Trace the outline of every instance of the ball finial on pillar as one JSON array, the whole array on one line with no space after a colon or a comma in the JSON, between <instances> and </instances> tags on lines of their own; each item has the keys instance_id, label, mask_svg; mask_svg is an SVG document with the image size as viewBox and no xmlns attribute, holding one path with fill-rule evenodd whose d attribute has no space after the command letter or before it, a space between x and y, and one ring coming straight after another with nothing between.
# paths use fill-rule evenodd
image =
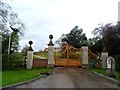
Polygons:
<instances>
[{"instance_id":1,"label":"ball finial on pillar","mask_svg":"<svg viewBox=\"0 0 120 90\"><path fill-rule=\"evenodd\" d=\"M53 39L53 35L49 35L49 38L52 39Z\"/></svg>"},{"instance_id":2,"label":"ball finial on pillar","mask_svg":"<svg viewBox=\"0 0 120 90\"><path fill-rule=\"evenodd\" d=\"M30 48L29 46L28 51L35 51L33 50L31 45L33 44L33 41L29 41L28 43L30 44Z\"/></svg>"},{"instance_id":3,"label":"ball finial on pillar","mask_svg":"<svg viewBox=\"0 0 120 90\"><path fill-rule=\"evenodd\" d=\"M48 47L49 45L52 46L50 45L54 46L53 41L52 43L53 35L49 35L50 43L49 41Z\"/></svg>"}]
</instances>

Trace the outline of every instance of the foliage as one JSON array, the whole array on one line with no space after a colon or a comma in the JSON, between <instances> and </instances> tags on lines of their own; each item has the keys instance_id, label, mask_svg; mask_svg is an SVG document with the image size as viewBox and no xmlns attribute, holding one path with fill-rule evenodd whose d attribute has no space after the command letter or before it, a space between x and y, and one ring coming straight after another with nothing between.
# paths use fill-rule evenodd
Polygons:
<instances>
[{"instance_id":1,"label":"foliage","mask_svg":"<svg viewBox=\"0 0 120 90\"><path fill-rule=\"evenodd\" d=\"M73 46L77 48L79 48L83 45L87 45L87 38L83 32L83 29L79 29L79 28L80 27L76 26L70 31L71 32L67 34L63 34L60 39L55 42L61 44L61 46L64 44L68 44Z\"/></svg>"},{"instance_id":2,"label":"foliage","mask_svg":"<svg viewBox=\"0 0 120 90\"><path fill-rule=\"evenodd\" d=\"M102 51L106 51L110 54L109 55L114 57L116 61L116 70L119 71L120 71L120 55L119 57L120 53L120 22L114 24L113 23L109 23L104 25L100 25L100 26L94 29L93 33L95 36L100 38L101 39L97 41L99 42L97 42L92 46L91 47L92 50L95 51L99 51L97 52Z\"/></svg>"},{"instance_id":3,"label":"foliage","mask_svg":"<svg viewBox=\"0 0 120 90\"><path fill-rule=\"evenodd\" d=\"M73 55L75 54L70 54L69 57L69 59L79 59L79 56Z\"/></svg>"},{"instance_id":4,"label":"foliage","mask_svg":"<svg viewBox=\"0 0 120 90\"><path fill-rule=\"evenodd\" d=\"M39 74L42 72L48 72L52 69L50 68L40 68L38 69L31 69L29 70L23 69L15 71L3 71L2 74L2 86L12 85L13 84L26 81L34 78L42 76Z\"/></svg>"},{"instance_id":5,"label":"foliage","mask_svg":"<svg viewBox=\"0 0 120 90\"><path fill-rule=\"evenodd\" d=\"M17 53L13 53L12 55L11 53L11 59L10 57L9 59L7 54L2 54L2 70L18 70L24 68L23 64L24 66L24 62L22 58L21 60L22 56L22 54Z\"/></svg>"},{"instance_id":6,"label":"foliage","mask_svg":"<svg viewBox=\"0 0 120 90\"><path fill-rule=\"evenodd\" d=\"M26 44L26 46L22 48L21 52L24 57L24 59L28 58L25 56L27 56L27 52L28 46Z\"/></svg>"},{"instance_id":7,"label":"foliage","mask_svg":"<svg viewBox=\"0 0 120 90\"><path fill-rule=\"evenodd\" d=\"M18 43L19 39L19 36L22 35L23 35L23 31L25 30L25 26L21 20L19 19L17 14L13 12L12 11L11 7L7 4L3 2L0 0L0 35L2 35L2 45L3 45L2 49L2 53L6 54L8 50L9 40L10 34L11 36L12 41L11 44L11 50L15 52L16 50L17 52L19 45L19 41ZM18 29L19 31L18 33L12 32L11 33L12 29L11 31L10 26L11 26Z\"/></svg>"},{"instance_id":8,"label":"foliage","mask_svg":"<svg viewBox=\"0 0 120 90\"><path fill-rule=\"evenodd\" d=\"M116 70L119 71L120 71L120 55L116 55L115 57L116 63Z\"/></svg>"},{"instance_id":9,"label":"foliage","mask_svg":"<svg viewBox=\"0 0 120 90\"><path fill-rule=\"evenodd\" d=\"M103 49L103 43L102 45L103 40L101 39L93 38L88 40L88 45L90 49L93 53L97 53L97 52L101 53ZM95 40L95 41L94 42L94 40Z\"/></svg>"},{"instance_id":10,"label":"foliage","mask_svg":"<svg viewBox=\"0 0 120 90\"><path fill-rule=\"evenodd\" d=\"M117 54L119 54L120 48L120 27L119 29L120 25L119 23L115 24L109 23L108 24L102 25L99 27L95 28L95 31L94 29L93 34L97 36L98 37L102 38L102 44L104 47L103 46L103 51L108 51L109 53L109 55L114 56Z\"/></svg>"}]
</instances>

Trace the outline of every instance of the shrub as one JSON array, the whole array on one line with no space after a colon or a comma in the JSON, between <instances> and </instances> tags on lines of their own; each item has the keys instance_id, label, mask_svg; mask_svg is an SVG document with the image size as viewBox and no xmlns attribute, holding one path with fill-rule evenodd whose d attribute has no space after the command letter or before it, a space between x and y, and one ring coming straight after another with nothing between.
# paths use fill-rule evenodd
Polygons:
<instances>
[{"instance_id":1,"label":"shrub","mask_svg":"<svg viewBox=\"0 0 120 90\"><path fill-rule=\"evenodd\" d=\"M116 55L115 57L116 63L116 70L119 71L120 71L120 55Z\"/></svg>"},{"instance_id":2,"label":"shrub","mask_svg":"<svg viewBox=\"0 0 120 90\"><path fill-rule=\"evenodd\" d=\"M79 57L73 54L70 54L69 57L69 59L79 59Z\"/></svg>"},{"instance_id":3,"label":"shrub","mask_svg":"<svg viewBox=\"0 0 120 90\"><path fill-rule=\"evenodd\" d=\"M18 53L14 53L13 55L12 53L9 59L7 54L3 54L2 57L2 70L18 70L24 68L23 66L24 64L24 60L20 59L22 58L22 55Z\"/></svg>"}]
</instances>

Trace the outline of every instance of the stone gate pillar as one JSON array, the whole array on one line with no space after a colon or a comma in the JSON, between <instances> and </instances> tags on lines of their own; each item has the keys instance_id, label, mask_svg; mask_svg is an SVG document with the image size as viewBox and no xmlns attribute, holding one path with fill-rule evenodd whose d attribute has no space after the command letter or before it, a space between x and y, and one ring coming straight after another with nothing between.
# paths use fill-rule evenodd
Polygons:
<instances>
[{"instance_id":1,"label":"stone gate pillar","mask_svg":"<svg viewBox=\"0 0 120 90\"><path fill-rule=\"evenodd\" d=\"M82 46L82 67L85 68L88 64L88 47L86 46Z\"/></svg>"},{"instance_id":2,"label":"stone gate pillar","mask_svg":"<svg viewBox=\"0 0 120 90\"><path fill-rule=\"evenodd\" d=\"M26 68L28 69L32 69L33 63L33 51L34 51L31 46L33 43L32 41L29 41L30 47L28 49L27 53L27 57Z\"/></svg>"},{"instance_id":3,"label":"stone gate pillar","mask_svg":"<svg viewBox=\"0 0 120 90\"><path fill-rule=\"evenodd\" d=\"M106 68L105 69L107 68L107 64L106 60L108 56L108 52L102 52L101 54L102 64L102 68Z\"/></svg>"},{"instance_id":4,"label":"stone gate pillar","mask_svg":"<svg viewBox=\"0 0 120 90\"><path fill-rule=\"evenodd\" d=\"M48 67L54 67L54 45L52 41L53 37L53 35L49 35L50 41L48 45Z\"/></svg>"}]
</instances>

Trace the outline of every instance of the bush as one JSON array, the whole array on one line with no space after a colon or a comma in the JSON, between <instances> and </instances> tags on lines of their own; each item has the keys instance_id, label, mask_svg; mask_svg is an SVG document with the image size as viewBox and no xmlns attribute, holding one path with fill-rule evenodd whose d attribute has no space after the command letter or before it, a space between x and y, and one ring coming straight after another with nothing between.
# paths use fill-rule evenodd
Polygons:
<instances>
[{"instance_id":1,"label":"bush","mask_svg":"<svg viewBox=\"0 0 120 90\"><path fill-rule=\"evenodd\" d=\"M2 57L2 70L18 70L24 68L23 66L24 64L24 60L20 59L22 58L22 55L18 53L14 53L13 55L12 53L9 59L7 54L3 54Z\"/></svg>"},{"instance_id":2,"label":"bush","mask_svg":"<svg viewBox=\"0 0 120 90\"><path fill-rule=\"evenodd\" d=\"M2 54L2 70L8 70L9 63L8 62L8 55L6 54Z\"/></svg>"},{"instance_id":3,"label":"bush","mask_svg":"<svg viewBox=\"0 0 120 90\"><path fill-rule=\"evenodd\" d=\"M116 55L115 57L116 63L116 70L119 71L120 71L120 55Z\"/></svg>"},{"instance_id":4,"label":"bush","mask_svg":"<svg viewBox=\"0 0 120 90\"><path fill-rule=\"evenodd\" d=\"M80 58L74 55L75 54L70 54L69 57L69 59L78 59Z\"/></svg>"}]
</instances>

